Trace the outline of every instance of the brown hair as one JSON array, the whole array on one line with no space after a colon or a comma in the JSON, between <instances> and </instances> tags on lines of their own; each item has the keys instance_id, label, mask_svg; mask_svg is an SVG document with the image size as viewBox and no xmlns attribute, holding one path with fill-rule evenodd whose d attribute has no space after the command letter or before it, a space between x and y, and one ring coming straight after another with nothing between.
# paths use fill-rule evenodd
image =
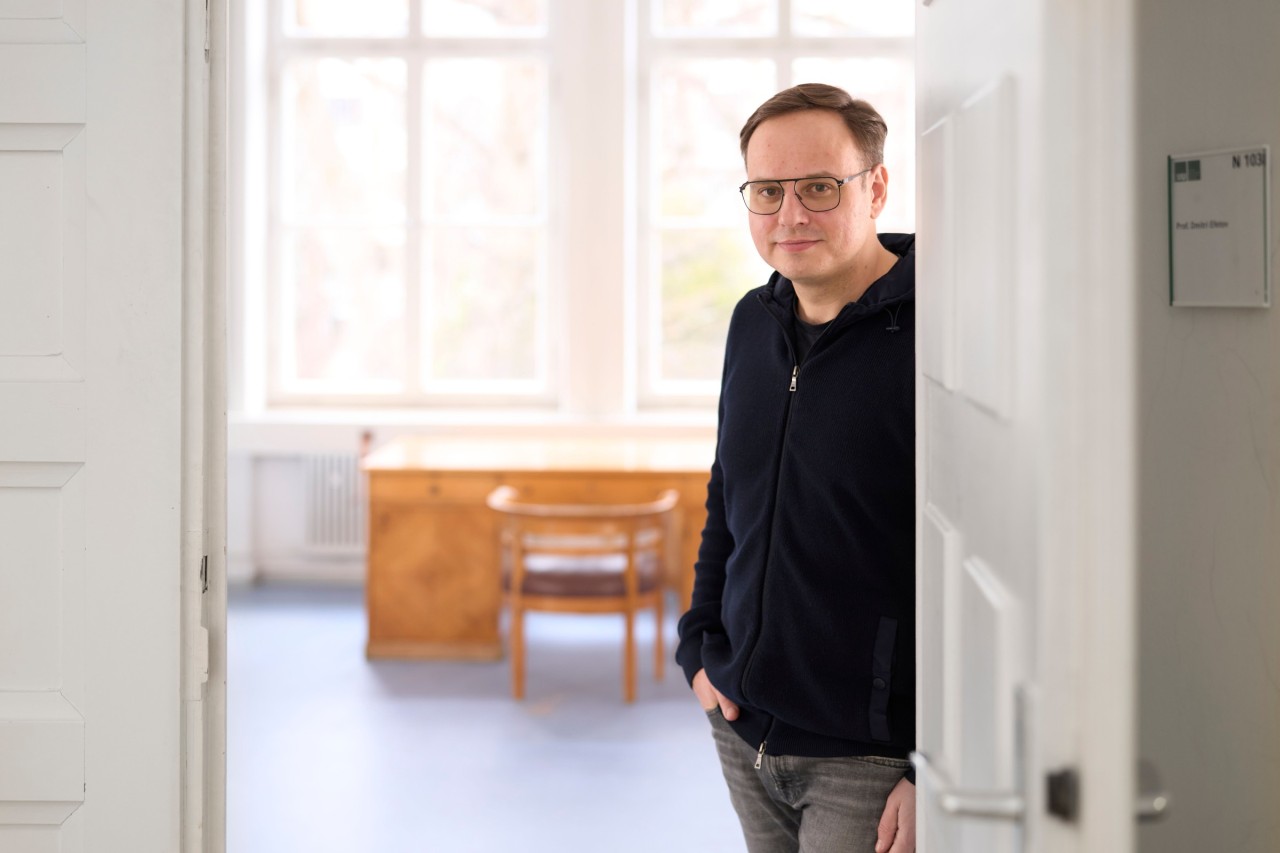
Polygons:
<instances>
[{"instance_id":1,"label":"brown hair","mask_svg":"<svg viewBox=\"0 0 1280 853\"><path fill-rule=\"evenodd\" d=\"M879 113L866 101L855 99L842 89L824 84L807 83L791 87L772 96L755 111L740 131L740 149L745 162L749 142L756 129L766 120L798 111L820 109L835 112L843 119L865 161L863 165L868 168L880 164L883 160L884 141L887 134L887 125Z\"/></svg>"}]
</instances>

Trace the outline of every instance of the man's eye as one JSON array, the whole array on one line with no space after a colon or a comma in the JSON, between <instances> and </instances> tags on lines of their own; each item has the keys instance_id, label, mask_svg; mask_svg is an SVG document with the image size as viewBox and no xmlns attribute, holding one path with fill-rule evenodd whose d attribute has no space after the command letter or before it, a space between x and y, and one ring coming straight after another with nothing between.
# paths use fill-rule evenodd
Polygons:
<instances>
[{"instance_id":1,"label":"man's eye","mask_svg":"<svg viewBox=\"0 0 1280 853\"><path fill-rule=\"evenodd\" d=\"M832 182L824 181L811 183L806 185L803 190L806 194L817 195L828 194L835 191L835 186Z\"/></svg>"},{"instance_id":2,"label":"man's eye","mask_svg":"<svg viewBox=\"0 0 1280 853\"><path fill-rule=\"evenodd\" d=\"M771 199L776 198L782 189L777 185L757 185L754 190L756 197L764 199Z\"/></svg>"}]
</instances>

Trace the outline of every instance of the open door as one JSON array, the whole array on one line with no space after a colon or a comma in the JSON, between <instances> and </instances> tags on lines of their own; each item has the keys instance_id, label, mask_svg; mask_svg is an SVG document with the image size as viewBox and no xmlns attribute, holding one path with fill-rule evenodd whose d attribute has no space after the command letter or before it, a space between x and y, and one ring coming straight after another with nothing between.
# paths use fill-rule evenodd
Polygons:
<instances>
[{"instance_id":1,"label":"open door","mask_svg":"<svg viewBox=\"0 0 1280 853\"><path fill-rule=\"evenodd\" d=\"M207 477L219 477L218 421L221 366L203 359L222 321L205 311L209 224L206 220L205 2L125 4L88 0L26 0L0 4L0 312L0 852L5 853L159 853L206 848L205 796L217 807L218 791L207 791L206 775L218 780L222 758L217 730L205 738L207 652L205 606L206 553L219 567L218 503L205 501Z\"/></svg>"},{"instance_id":2,"label":"open door","mask_svg":"<svg viewBox=\"0 0 1280 853\"><path fill-rule=\"evenodd\" d=\"M917 109L919 186L918 301L920 312L918 399L919 600L918 791L921 853L1131 851L1134 831L1134 561L1135 497L1133 264L1126 235L1133 232L1129 145L1129 3L1038 0L917 0Z\"/></svg>"}]
</instances>

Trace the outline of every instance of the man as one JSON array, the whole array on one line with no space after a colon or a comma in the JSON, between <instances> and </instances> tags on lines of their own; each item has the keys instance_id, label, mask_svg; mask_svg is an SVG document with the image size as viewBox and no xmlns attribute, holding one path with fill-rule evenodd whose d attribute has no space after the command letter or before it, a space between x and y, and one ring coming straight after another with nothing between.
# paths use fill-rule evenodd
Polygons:
<instances>
[{"instance_id":1,"label":"man","mask_svg":"<svg viewBox=\"0 0 1280 853\"><path fill-rule=\"evenodd\" d=\"M691 608L681 619L677 659L710 720L725 777L751 853L849 851L908 853L914 850L915 785L907 758L914 745L914 236L877 234L876 221L887 200L888 176L882 158L886 124L871 106L830 85L805 84L779 93L759 107L739 135L748 179L741 187L755 247L776 273L740 301L730 323L721 391L717 452L708 488L708 519L700 548Z\"/></svg>"}]
</instances>

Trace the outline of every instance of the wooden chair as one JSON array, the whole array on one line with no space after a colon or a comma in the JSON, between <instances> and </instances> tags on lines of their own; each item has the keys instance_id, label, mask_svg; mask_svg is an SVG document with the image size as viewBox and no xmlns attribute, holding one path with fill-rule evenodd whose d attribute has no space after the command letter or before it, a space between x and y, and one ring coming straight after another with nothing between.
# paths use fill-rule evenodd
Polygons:
<instances>
[{"instance_id":1,"label":"wooden chair","mask_svg":"<svg viewBox=\"0 0 1280 853\"><path fill-rule=\"evenodd\" d=\"M527 610L575 613L622 613L625 618L623 689L625 702L634 702L636 689L634 621L637 610L652 608L655 613L655 681L664 677L663 606L665 568L674 553L677 491L665 490L655 499L639 503L537 503L522 501L515 488L501 485L486 498L489 507L500 514L504 585L510 610L510 647L513 696L524 699L525 671L524 614Z\"/></svg>"}]
</instances>

